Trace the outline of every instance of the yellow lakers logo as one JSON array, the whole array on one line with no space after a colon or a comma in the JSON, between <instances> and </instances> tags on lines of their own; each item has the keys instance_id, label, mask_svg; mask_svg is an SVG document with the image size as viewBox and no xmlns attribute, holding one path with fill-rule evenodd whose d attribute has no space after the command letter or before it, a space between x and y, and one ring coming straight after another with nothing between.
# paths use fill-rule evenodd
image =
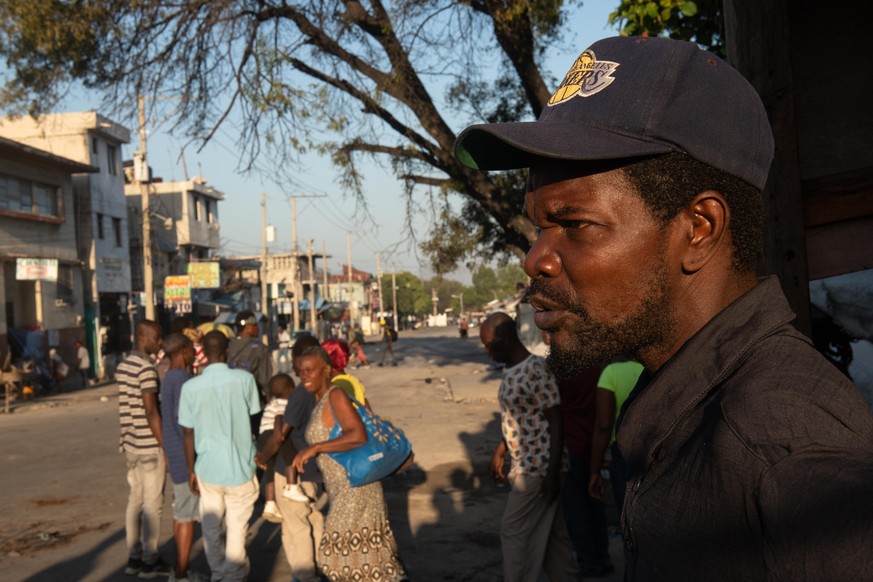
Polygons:
<instances>
[{"instance_id":1,"label":"yellow lakers logo","mask_svg":"<svg viewBox=\"0 0 873 582\"><path fill-rule=\"evenodd\" d=\"M575 96L588 97L597 93L609 85L615 80L612 74L620 64L608 61L598 61L593 51L586 49L576 60L558 88L550 99L548 106L558 105L567 101Z\"/></svg>"}]
</instances>

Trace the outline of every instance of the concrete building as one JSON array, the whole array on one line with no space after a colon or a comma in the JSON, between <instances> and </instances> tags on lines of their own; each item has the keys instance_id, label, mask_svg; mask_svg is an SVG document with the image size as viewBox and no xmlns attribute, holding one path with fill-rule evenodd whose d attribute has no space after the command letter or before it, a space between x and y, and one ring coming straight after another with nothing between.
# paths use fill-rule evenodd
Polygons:
<instances>
[{"instance_id":1,"label":"concrete building","mask_svg":"<svg viewBox=\"0 0 873 582\"><path fill-rule=\"evenodd\" d=\"M122 145L130 142L130 130L93 111L87 112L48 114L40 117L0 118L0 136L97 168L98 172L77 174L73 179L74 194L72 208L77 226L74 247L78 258L83 261L84 289L84 312L87 346L92 356L93 372L99 377L112 374L115 362L122 352L130 349L130 318L128 312L131 290L129 237L122 167Z\"/></svg>"},{"instance_id":2,"label":"concrete building","mask_svg":"<svg viewBox=\"0 0 873 582\"><path fill-rule=\"evenodd\" d=\"M220 247L219 203L225 199L225 194L206 184L206 180L199 176L185 181L165 182L158 178L149 183L149 193L151 221L153 278L155 290L155 306L162 306L164 299L163 284L167 276L187 274L188 263L209 259ZM124 187L131 230L131 268L133 289L137 292L144 292L144 266L142 227L143 222L141 186L130 180ZM132 162L125 162L126 168L132 168ZM155 312L161 314L164 309L160 308Z\"/></svg>"},{"instance_id":3,"label":"concrete building","mask_svg":"<svg viewBox=\"0 0 873 582\"><path fill-rule=\"evenodd\" d=\"M251 292L257 294L255 301L256 309L268 313L271 322L270 329L274 329L276 322L285 323L293 328L293 303L295 298L299 301L298 306L300 329L311 328L309 309L310 301L314 301L316 309L320 309L326 301L322 294L322 277L315 264L322 262L322 254L313 254L313 271L310 272L308 254L288 252L267 255L266 279L268 291L269 310L262 308L259 289L261 255L232 256L228 258L237 261L249 261L253 264L257 263L258 267L241 271L241 277L253 286ZM295 293L295 280L297 288Z\"/></svg>"},{"instance_id":4,"label":"concrete building","mask_svg":"<svg viewBox=\"0 0 873 582\"><path fill-rule=\"evenodd\" d=\"M327 292L330 302L346 304L350 319L356 322L362 322L362 318L367 318L364 327L369 333L372 316L372 311L378 300L372 300L378 294L375 290L375 279L371 273L351 268L351 284L349 280L349 266L344 264L341 266L342 274L328 276L329 285Z\"/></svg>"},{"instance_id":5,"label":"concrete building","mask_svg":"<svg viewBox=\"0 0 873 582\"><path fill-rule=\"evenodd\" d=\"M83 292L83 262L79 260L76 245L76 222L73 181L75 175L95 172L99 169L0 137L0 304L4 305L0 317L0 358L10 350L16 357L35 348L44 355L49 345L57 345L64 360L71 364L75 361L74 340L85 340L84 311L86 302Z\"/></svg>"}]
</instances>

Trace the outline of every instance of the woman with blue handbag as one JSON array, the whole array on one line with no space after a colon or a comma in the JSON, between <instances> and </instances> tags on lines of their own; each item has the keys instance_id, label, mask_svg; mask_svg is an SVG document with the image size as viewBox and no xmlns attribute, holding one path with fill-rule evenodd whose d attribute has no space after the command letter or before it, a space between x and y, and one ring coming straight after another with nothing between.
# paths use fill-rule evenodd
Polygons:
<instances>
[{"instance_id":1,"label":"woman with blue handbag","mask_svg":"<svg viewBox=\"0 0 873 582\"><path fill-rule=\"evenodd\" d=\"M395 440L394 427L388 426L387 439L383 421L373 417L364 406L355 406L343 390L331 384L331 360L322 347L306 348L299 360L299 375L304 387L316 396L316 404L306 429L306 439L310 446L299 451L292 464L301 472L306 461L315 458L324 479L324 484L330 500L330 508L326 517L317 560L322 573L332 582L359 580L384 580L388 582L406 580L405 570L399 559L396 542L387 517L387 509L381 484L378 480L397 469L403 461L389 460L394 452L386 449L373 453L374 442ZM356 461L377 470L364 477L351 466ZM373 425L382 430L380 436L373 436ZM349 477L364 484L354 486Z\"/></svg>"}]
</instances>

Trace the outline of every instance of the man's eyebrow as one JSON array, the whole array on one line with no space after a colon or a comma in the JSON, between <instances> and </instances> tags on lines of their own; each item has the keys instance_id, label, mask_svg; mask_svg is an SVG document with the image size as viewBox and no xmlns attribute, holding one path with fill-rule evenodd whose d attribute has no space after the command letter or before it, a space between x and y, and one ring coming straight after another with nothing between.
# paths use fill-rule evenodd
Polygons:
<instances>
[{"instance_id":1,"label":"man's eyebrow","mask_svg":"<svg viewBox=\"0 0 873 582\"><path fill-rule=\"evenodd\" d=\"M544 209L546 217L550 219L560 219L570 215L587 212L586 208L580 206L576 206L565 204L558 204L551 208Z\"/></svg>"}]
</instances>

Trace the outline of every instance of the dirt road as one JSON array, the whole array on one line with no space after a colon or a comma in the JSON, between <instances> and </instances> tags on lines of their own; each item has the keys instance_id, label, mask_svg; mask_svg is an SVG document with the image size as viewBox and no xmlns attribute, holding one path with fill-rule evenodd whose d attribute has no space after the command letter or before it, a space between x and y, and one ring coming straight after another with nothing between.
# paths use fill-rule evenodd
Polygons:
<instances>
[{"instance_id":1,"label":"dirt road","mask_svg":"<svg viewBox=\"0 0 873 582\"><path fill-rule=\"evenodd\" d=\"M405 430L414 445L417 465L407 475L384 481L391 522L397 535L402 557L413 581L459 580L480 582L501 580L501 564L498 531L507 488L493 484L485 473L491 453L499 438L498 409L496 400L499 372L491 368L472 332L469 340L460 340L453 328L404 332L394 347L400 366L355 371L365 385L375 410ZM118 453L117 389L113 384L48 398L21 407L9 416L0 415L0 570L3 580L52 581L70 580L131 581L122 572L126 559L123 516L127 493L123 456ZM290 581L290 571L282 553L278 526L260 519L261 503L256 506L248 547L252 564L251 581ZM161 538L161 554L168 563L173 559L170 498L167 494ZM198 531L193 568L207 572ZM611 552L616 565L621 565L619 545L613 538ZM379 361L376 343L365 346L371 361ZM603 580L620 580L619 574Z\"/></svg>"}]
</instances>

